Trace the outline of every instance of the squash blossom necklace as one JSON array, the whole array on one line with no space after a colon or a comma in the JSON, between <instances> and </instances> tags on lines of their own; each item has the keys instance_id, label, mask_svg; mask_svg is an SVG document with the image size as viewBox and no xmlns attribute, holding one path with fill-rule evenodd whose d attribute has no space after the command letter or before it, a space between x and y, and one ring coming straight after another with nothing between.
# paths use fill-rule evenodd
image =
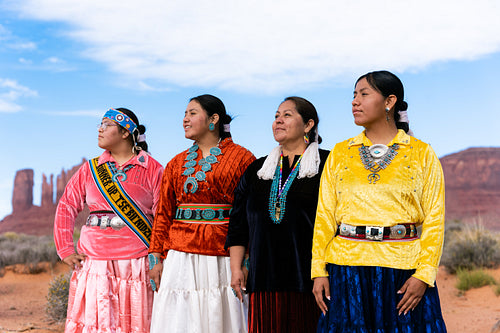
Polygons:
<instances>
[{"instance_id":1,"label":"squash blossom necklace","mask_svg":"<svg viewBox=\"0 0 500 333\"><path fill-rule=\"evenodd\" d=\"M183 187L185 193L189 192L194 193L198 190L198 181L206 181L206 175L205 173L212 170L212 164L218 163L217 156L222 155L221 150L218 145L209 149L210 154L204 158L201 158L200 161L196 162L198 155L198 151L199 147L197 143L195 143L188 149L187 156L184 161L187 161L183 167L186 168L183 172L183 175L187 177ZM201 166L201 170L195 173L195 167L197 164ZM188 189L188 185L192 185L190 189ZM196 175L192 176L193 172Z\"/></svg>"},{"instance_id":2,"label":"squash blossom necklace","mask_svg":"<svg viewBox=\"0 0 500 333\"><path fill-rule=\"evenodd\" d=\"M365 169L366 169L372 172L367 177L370 184L375 184L380 178L379 171L389 166L394 158L398 153L399 145L396 143L388 147L388 146L381 144L375 144L367 148L363 143L359 150L360 157Z\"/></svg>"},{"instance_id":3,"label":"squash blossom necklace","mask_svg":"<svg viewBox=\"0 0 500 333\"><path fill-rule=\"evenodd\" d=\"M293 181L296 177L298 173L301 160L303 156L304 151L300 156L286 180L282 187L282 181L283 159L283 152L281 152L280 163L276 170L271 187L268 207L271 220L276 224L280 224L282 220L285 213L286 203L286 199L287 193Z\"/></svg>"}]
</instances>

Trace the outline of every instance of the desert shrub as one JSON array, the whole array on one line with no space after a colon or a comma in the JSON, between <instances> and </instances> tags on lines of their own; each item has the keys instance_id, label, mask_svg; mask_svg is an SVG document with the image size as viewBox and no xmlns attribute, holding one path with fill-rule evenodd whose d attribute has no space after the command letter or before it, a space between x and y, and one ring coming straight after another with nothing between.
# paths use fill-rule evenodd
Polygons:
<instances>
[{"instance_id":1,"label":"desert shrub","mask_svg":"<svg viewBox=\"0 0 500 333\"><path fill-rule=\"evenodd\" d=\"M500 263L500 239L499 235L485 229L479 224L465 227L462 229L451 231L445 238L443 253L441 263L450 273L454 273L461 269L472 270L482 268L496 268Z\"/></svg>"},{"instance_id":2,"label":"desert shrub","mask_svg":"<svg viewBox=\"0 0 500 333\"><path fill-rule=\"evenodd\" d=\"M41 262L49 262L53 264L57 262L58 258L52 236L35 236L19 234L10 232L0 235L0 268L8 265L23 264L33 267L32 272L37 273L37 264Z\"/></svg>"},{"instance_id":3,"label":"desert shrub","mask_svg":"<svg viewBox=\"0 0 500 333\"><path fill-rule=\"evenodd\" d=\"M50 283L47 297L47 302L46 313L51 319L59 322L65 320L67 312L68 298L69 292L70 274L62 274L53 279Z\"/></svg>"},{"instance_id":4,"label":"desert shrub","mask_svg":"<svg viewBox=\"0 0 500 333\"><path fill-rule=\"evenodd\" d=\"M467 270L461 270L461 269L457 271L457 286L456 284L457 289L464 291L474 288L479 288L488 285L496 285L496 281L492 276L481 270L475 270L471 271Z\"/></svg>"}]
</instances>

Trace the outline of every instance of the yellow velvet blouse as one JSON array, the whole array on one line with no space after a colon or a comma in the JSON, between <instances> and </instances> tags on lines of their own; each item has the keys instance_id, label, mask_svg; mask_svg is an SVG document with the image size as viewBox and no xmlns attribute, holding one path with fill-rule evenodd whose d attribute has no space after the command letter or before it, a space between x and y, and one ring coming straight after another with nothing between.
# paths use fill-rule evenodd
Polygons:
<instances>
[{"instance_id":1,"label":"yellow velvet blouse","mask_svg":"<svg viewBox=\"0 0 500 333\"><path fill-rule=\"evenodd\" d=\"M375 183L369 184L368 176L371 172L365 168L360 158L359 149L361 145L372 146L370 140L362 133L351 139L338 143L329 155L322 174L313 240L312 257L312 278L328 275L326 268L327 263L355 266L377 266L401 269L416 269L413 276L433 287L442 251L444 231L444 214L445 210L444 181L441 165L432 148L427 144L406 134L403 130L399 130L395 138L388 145L399 144L398 153L387 168L379 171L380 179ZM335 237L337 228L342 223L357 226L390 226L406 223L415 223L422 228L419 239L403 241L368 241Z\"/></svg>"}]
</instances>

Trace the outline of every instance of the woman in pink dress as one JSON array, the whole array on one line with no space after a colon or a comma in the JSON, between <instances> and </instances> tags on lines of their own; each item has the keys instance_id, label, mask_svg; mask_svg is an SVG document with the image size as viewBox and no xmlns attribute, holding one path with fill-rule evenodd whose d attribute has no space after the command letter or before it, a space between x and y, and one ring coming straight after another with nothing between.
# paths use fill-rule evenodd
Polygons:
<instances>
[{"instance_id":1,"label":"woman in pink dress","mask_svg":"<svg viewBox=\"0 0 500 333\"><path fill-rule=\"evenodd\" d=\"M163 167L148 154L144 135L145 127L141 125L132 111L124 108L107 110L98 129L98 146L105 150L102 155L84 164L69 181L58 205L55 218L54 234L57 251L63 262L74 268L71 279L65 332L149 332L152 308L153 294L149 280L147 255L153 215L157 207ZM76 251L73 242L73 235L75 219L86 203L90 210L86 225L82 227Z\"/></svg>"}]
</instances>

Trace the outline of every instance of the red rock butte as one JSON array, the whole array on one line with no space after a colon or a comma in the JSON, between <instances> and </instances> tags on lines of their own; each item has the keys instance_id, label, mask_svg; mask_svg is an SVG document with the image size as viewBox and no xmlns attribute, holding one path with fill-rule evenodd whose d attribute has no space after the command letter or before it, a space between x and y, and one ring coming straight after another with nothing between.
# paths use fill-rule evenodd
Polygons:
<instances>
[{"instance_id":1,"label":"red rock butte","mask_svg":"<svg viewBox=\"0 0 500 333\"><path fill-rule=\"evenodd\" d=\"M0 234L8 231L33 235L49 235L53 233L53 223L57 204L64 192L65 187L69 180L86 160L84 158L81 163L67 171L63 170L56 178L56 196L54 200L54 177L50 174L49 181L44 173L43 175L41 201L41 205L37 206L33 204L33 199L34 171L31 169L24 169L16 172L12 197L12 214L5 217L0 223ZM82 226L88 213L88 207L77 217L76 226Z\"/></svg>"}]
</instances>

